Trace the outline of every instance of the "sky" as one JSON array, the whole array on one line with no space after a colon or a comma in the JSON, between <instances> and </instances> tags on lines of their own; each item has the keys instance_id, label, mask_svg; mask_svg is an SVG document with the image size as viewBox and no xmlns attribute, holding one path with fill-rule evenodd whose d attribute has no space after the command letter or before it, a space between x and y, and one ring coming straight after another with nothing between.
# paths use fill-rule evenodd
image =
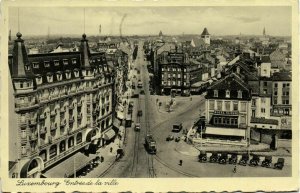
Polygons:
<instances>
[{"instance_id":1,"label":"sky","mask_svg":"<svg viewBox=\"0 0 300 193\"><path fill-rule=\"evenodd\" d=\"M249 35L261 35L265 26L267 35L280 36L291 36L291 7L277 6L242 7L232 6L203 7L196 7L102 7L84 8L76 7L71 8L61 7L23 7L19 8L19 27L22 34L35 35L47 35L49 27L49 34L62 35L70 34L75 35L80 35L85 32L88 35L99 35L99 25L101 25L101 35L120 35L120 26L123 35L158 35L160 30L165 34L171 35L188 34L201 34L204 28L207 27L209 33L216 36L221 35L237 35L241 33ZM18 30L18 8L9 8L9 27L14 35ZM85 28L84 25L84 14L85 16Z\"/></svg>"}]
</instances>

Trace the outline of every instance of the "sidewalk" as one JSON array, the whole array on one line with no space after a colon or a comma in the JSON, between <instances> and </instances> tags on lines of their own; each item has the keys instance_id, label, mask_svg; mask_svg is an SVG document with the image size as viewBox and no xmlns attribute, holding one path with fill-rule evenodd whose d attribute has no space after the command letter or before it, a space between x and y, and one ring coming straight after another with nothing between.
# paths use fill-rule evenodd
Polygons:
<instances>
[{"instance_id":1,"label":"sidewalk","mask_svg":"<svg viewBox=\"0 0 300 193\"><path fill-rule=\"evenodd\" d=\"M109 168L115 161L117 153L117 149L120 147L123 147L123 142L124 136L122 136L122 140L120 140L117 136L115 140L115 141L109 144L104 147L102 147L97 150L97 154L98 156L102 156L104 157L104 161L99 163L99 165L91 171L85 176L82 177L85 178L95 178L99 176ZM111 153L110 150L111 148L113 148Z\"/></svg>"}]
</instances>

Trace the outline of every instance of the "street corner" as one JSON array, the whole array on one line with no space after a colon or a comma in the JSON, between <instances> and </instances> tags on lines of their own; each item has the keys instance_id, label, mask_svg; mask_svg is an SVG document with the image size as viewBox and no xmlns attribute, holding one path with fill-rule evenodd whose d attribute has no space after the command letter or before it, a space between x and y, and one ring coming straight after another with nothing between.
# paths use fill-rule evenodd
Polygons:
<instances>
[{"instance_id":1,"label":"street corner","mask_svg":"<svg viewBox=\"0 0 300 193\"><path fill-rule=\"evenodd\" d=\"M174 149L177 153L179 153L183 155L190 156L194 157L199 155L199 150L183 141L181 141L177 143Z\"/></svg>"}]
</instances>

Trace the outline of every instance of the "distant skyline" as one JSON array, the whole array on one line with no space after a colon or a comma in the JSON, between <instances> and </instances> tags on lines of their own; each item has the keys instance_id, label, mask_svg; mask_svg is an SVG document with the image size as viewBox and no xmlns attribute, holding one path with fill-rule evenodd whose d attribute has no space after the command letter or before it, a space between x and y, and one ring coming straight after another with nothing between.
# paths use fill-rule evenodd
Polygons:
<instances>
[{"instance_id":1,"label":"distant skyline","mask_svg":"<svg viewBox=\"0 0 300 193\"><path fill-rule=\"evenodd\" d=\"M205 26L209 33L214 36L225 35L237 35L241 33L249 35L262 35L264 26L267 35L278 36L291 36L291 7L283 6L235 7L217 6L219 7L101 7L85 8L85 32L88 36L99 35L99 27L101 24L101 35L120 35L119 27L123 18L122 31L122 35L158 35L160 30L165 34L171 35L190 34L201 34ZM68 8L64 7L52 7L48 8L44 7L20 7L19 13L20 32L24 35L47 35L49 30L50 35L80 35L84 33L84 8L72 7ZM9 27L12 31L13 37L18 30L18 8L9 8Z\"/></svg>"}]
</instances>

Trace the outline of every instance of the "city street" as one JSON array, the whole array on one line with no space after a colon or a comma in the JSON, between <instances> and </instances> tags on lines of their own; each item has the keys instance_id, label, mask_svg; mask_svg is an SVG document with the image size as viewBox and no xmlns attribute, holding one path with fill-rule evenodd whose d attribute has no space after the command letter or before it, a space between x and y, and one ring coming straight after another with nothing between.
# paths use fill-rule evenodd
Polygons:
<instances>
[{"instance_id":1,"label":"city street","mask_svg":"<svg viewBox=\"0 0 300 193\"><path fill-rule=\"evenodd\" d=\"M135 132L133 127L127 129L127 134L125 152L125 156L118 162L106 171L104 177L185 177L215 177L262 176L262 171L264 176L288 176L291 171L291 165L286 165L282 171L268 168L259 167L255 168L247 166L238 166L237 173L232 173L234 165L224 165L208 163L200 163L197 158L196 149L182 140L180 142L170 141L166 141L166 137L171 134L175 137L182 136L182 133L172 133L171 130L174 123L182 122L184 129L190 129L194 121L199 117L200 113L203 115L205 101L203 96L183 97L175 97L176 104L171 112L167 112L163 105L171 98L168 96L149 95L149 78L146 65L143 55L142 42L140 42L137 58L133 66L141 70L136 79L143 80L143 88L138 90L145 90L145 95L140 95L139 99L134 99L134 106L133 117L134 123L141 122L141 132ZM152 133L157 143L157 155L152 155L148 154L144 146L144 140L147 133ZM143 116L137 117L137 110L143 110ZM183 160L183 165L179 166L179 160ZM162 102L163 106L159 107L158 102Z\"/></svg>"}]
</instances>

